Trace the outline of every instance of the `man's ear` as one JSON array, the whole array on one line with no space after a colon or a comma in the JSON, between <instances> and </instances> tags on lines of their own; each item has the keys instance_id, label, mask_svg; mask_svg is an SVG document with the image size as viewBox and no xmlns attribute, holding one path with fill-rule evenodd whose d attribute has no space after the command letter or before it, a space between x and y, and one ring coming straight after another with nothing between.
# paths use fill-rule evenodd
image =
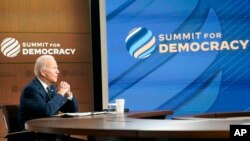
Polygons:
<instances>
[{"instance_id":1,"label":"man's ear","mask_svg":"<svg viewBox=\"0 0 250 141\"><path fill-rule=\"evenodd\" d=\"M46 77L46 73L45 73L44 69L40 69L40 74L44 77Z\"/></svg>"}]
</instances>

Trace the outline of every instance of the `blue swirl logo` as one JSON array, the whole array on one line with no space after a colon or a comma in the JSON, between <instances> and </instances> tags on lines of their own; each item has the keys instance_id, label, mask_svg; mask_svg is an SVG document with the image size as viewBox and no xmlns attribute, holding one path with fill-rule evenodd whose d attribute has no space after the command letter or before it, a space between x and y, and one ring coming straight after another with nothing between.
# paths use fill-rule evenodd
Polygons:
<instances>
[{"instance_id":1,"label":"blue swirl logo","mask_svg":"<svg viewBox=\"0 0 250 141\"><path fill-rule=\"evenodd\" d=\"M156 47L155 44L156 40L151 31L146 28L142 27L138 27L130 31L127 37L126 38L125 42L127 50L131 56L135 57L133 58L143 59L148 57L154 52Z\"/></svg>"}]
</instances>

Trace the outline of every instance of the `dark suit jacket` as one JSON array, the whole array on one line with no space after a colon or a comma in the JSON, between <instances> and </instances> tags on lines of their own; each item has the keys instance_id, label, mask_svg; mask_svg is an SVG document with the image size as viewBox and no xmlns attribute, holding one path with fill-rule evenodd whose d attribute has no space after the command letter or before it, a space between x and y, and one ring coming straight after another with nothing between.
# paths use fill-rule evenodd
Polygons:
<instances>
[{"instance_id":1,"label":"dark suit jacket","mask_svg":"<svg viewBox=\"0 0 250 141\"><path fill-rule=\"evenodd\" d=\"M45 117L48 117L54 115L58 113L58 111L65 112L77 112L78 110L78 106L75 98L73 96L73 100L67 100L67 98L62 96L63 95L58 94L55 86L51 86L51 92L52 90L51 98L52 99L50 99L48 94L40 82L37 78L34 78L23 90L20 99L20 110L19 114L20 118L20 125L22 129L24 128L24 124L27 120Z\"/></svg>"}]
</instances>

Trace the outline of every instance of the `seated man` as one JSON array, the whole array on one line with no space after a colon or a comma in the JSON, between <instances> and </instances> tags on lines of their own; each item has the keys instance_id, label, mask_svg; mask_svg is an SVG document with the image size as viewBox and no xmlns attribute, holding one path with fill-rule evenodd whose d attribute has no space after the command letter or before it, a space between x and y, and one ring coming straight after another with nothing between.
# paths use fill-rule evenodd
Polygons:
<instances>
[{"instance_id":1,"label":"seated man","mask_svg":"<svg viewBox=\"0 0 250 141\"><path fill-rule=\"evenodd\" d=\"M58 68L57 63L53 56L48 55L44 55L37 58L34 68L35 77L28 85L24 87L20 99L20 114L19 112L20 120L20 125L24 130L24 123L29 120L38 118L47 117L57 114L59 111L64 112L77 112L78 108L76 100L73 96L72 92L70 90L70 86L66 81L61 81L57 86L55 85L58 79L59 72ZM38 134L38 137L43 140L55 140L55 135L42 134Z\"/></svg>"}]
</instances>

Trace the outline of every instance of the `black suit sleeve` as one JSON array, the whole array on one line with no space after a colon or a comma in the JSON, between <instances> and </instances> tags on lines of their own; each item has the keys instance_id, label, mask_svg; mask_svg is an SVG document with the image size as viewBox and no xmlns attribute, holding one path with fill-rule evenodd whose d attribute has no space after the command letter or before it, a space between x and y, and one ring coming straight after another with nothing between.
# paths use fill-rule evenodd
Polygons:
<instances>
[{"instance_id":1,"label":"black suit sleeve","mask_svg":"<svg viewBox=\"0 0 250 141\"><path fill-rule=\"evenodd\" d=\"M68 112L72 112L70 113L75 112L79 111L78 110L78 104L76 99L75 98L74 96L72 100L67 100L66 96L65 98L66 100L65 102L59 110L60 111L65 113ZM53 96L52 101L56 95L61 95L57 93L57 90L55 86L54 85L50 87L53 89L53 94L52 98Z\"/></svg>"},{"instance_id":2,"label":"black suit sleeve","mask_svg":"<svg viewBox=\"0 0 250 141\"><path fill-rule=\"evenodd\" d=\"M61 107L60 111L65 113L68 112L77 112L78 110L78 105L76 100L74 96L72 100L67 100L67 102Z\"/></svg>"},{"instance_id":3,"label":"black suit sleeve","mask_svg":"<svg viewBox=\"0 0 250 141\"><path fill-rule=\"evenodd\" d=\"M26 87L28 88L24 89L21 101L22 101L22 105L24 106L26 110L24 111L29 111L31 115L36 114L37 117L41 117L46 116L44 117L50 116L56 114L59 110L67 101L68 100L64 97L58 94L54 95L52 99L50 100L49 100L46 92L41 90L37 90L37 88L33 87Z\"/></svg>"}]
</instances>

